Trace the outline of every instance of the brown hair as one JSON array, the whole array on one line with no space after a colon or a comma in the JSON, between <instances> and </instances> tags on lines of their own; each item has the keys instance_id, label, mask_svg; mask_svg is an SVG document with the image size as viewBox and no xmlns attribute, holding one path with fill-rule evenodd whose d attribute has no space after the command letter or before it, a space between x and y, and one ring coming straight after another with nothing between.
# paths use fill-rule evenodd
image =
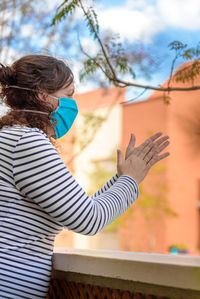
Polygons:
<instances>
[{"instance_id":1,"label":"brown hair","mask_svg":"<svg viewBox=\"0 0 200 299\"><path fill-rule=\"evenodd\" d=\"M19 124L34 128L35 127L44 131L54 146L56 143L52 139L52 137L47 132L47 127L56 125L58 121L49 114L54 111L52 107L39 99L37 94L41 91L51 94L62 88L67 83L69 86L74 80L73 74L69 67L62 61L50 56L42 55L27 55L14 62L10 67L0 64L0 81L1 89L0 96L8 107L13 108L7 114L0 118L0 129L4 126L11 126L14 124ZM48 115L31 112L19 111L15 110L20 109L34 110L48 113ZM20 89L12 87L8 88L11 85L25 88L29 88L33 90ZM52 124L50 120L56 121Z\"/></svg>"}]
</instances>

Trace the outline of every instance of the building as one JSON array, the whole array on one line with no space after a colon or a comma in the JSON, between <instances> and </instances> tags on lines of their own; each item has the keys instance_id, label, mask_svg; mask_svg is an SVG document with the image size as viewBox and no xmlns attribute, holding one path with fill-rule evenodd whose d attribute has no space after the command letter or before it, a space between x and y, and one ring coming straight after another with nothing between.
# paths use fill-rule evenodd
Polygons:
<instances>
[{"instance_id":1,"label":"building","mask_svg":"<svg viewBox=\"0 0 200 299\"><path fill-rule=\"evenodd\" d=\"M169 253L170 246L178 247L196 255L200 255L200 130L200 90L184 92L180 91L175 91L167 95L169 104L165 104L163 93L158 91L153 93L147 100L134 103L120 104L125 98L124 89L110 88L105 91L100 89L80 95L76 97L79 109L79 116L68 136L64 137L63 143L69 143L75 136L82 136L83 113L90 115L86 120L88 127L84 132L94 138L88 145L73 161L73 173L80 184L89 192L92 188L88 174L94 172L94 165L100 165L109 173L115 173L114 162L117 148L121 148L125 152L131 133L135 133L137 146L150 136L159 131L170 136L170 144L165 152L170 150L170 156L154 165L144 180L139 186L140 196L128 211L118 219L114 225L93 237L72 233L70 245L60 242L61 235L56 238L55 246L73 246L77 248L110 249L118 249L127 251L163 253ZM72 143L71 152L78 152L77 143ZM171 85L185 87L188 85L172 81ZM97 117L97 123L93 121L91 112ZM91 133L94 125L95 134ZM101 117L106 118L102 124ZM69 232L64 232L68 236Z\"/></svg>"}]
</instances>

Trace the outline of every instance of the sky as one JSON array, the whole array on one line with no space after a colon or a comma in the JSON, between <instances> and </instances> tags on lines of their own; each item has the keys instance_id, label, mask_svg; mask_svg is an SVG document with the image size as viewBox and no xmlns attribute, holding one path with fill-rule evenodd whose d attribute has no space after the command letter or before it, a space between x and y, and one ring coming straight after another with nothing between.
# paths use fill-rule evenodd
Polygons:
<instances>
[{"instance_id":1,"label":"sky","mask_svg":"<svg viewBox=\"0 0 200 299\"><path fill-rule=\"evenodd\" d=\"M88 6L93 3L98 16L101 31L108 30L120 35L120 41L125 44L126 42L139 44L141 43L146 50L155 57L158 63L156 71L151 73L151 78L149 79L141 75L136 76L135 83L146 84L156 86L163 83L169 76L174 53L168 49L169 43L178 40L190 47L196 47L200 39L200 0L103 0L96 0L92 3L91 0L85 0ZM82 66L81 61L77 55L73 56L73 45L70 50L62 47L58 44L58 40L55 40L51 53L57 57L65 58L67 55L69 63L75 74L77 92L81 93L89 91L97 87L94 82L89 81L81 83L78 78L78 72ZM76 18L82 28L81 42L91 54L96 52L97 47L95 42L91 37L83 21L83 16L79 10L76 14ZM33 24L27 23L23 29L23 36L32 35L32 41L35 45L34 51L39 53L40 49L45 42L45 35L39 37L39 25L36 32L33 28ZM126 101L130 100L140 94L144 90L132 87L126 91ZM49 4L42 8L38 7L37 9L43 9L48 10L53 9L53 16L55 13L55 7L63 1L58 0L46 0ZM146 100L153 91L147 91L135 101ZM77 36L71 36L71 44L76 46ZM179 59L176 64L176 67L184 61ZM11 50L15 53L16 47Z\"/></svg>"},{"instance_id":2,"label":"sky","mask_svg":"<svg viewBox=\"0 0 200 299\"><path fill-rule=\"evenodd\" d=\"M120 34L122 41L128 40L134 42L142 42L145 48L150 49L150 52L157 56L159 61L158 71L152 74L150 81L143 77L136 78L136 83L140 83L157 86L165 81L169 77L172 61L174 57L174 52L170 51L168 45L173 41L178 40L190 47L196 47L200 39L200 0L194 0L118 0L114 1L98 0L97 2L99 6L99 20L100 24L104 29L108 28ZM132 87L127 91L126 100L136 97L143 90ZM144 92L144 95L138 98L137 101L147 99L148 97L153 91ZM176 67L184 61L180 59L176 63Z\"/></svg>"}]
</instances>

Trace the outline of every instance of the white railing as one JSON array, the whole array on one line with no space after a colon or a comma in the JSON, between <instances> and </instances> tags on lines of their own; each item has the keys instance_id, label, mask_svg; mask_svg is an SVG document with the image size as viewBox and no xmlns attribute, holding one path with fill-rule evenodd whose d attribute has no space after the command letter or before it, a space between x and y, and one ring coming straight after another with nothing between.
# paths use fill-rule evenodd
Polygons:
<instances>
[{"instance_id":1,"label":"white railing","mask_svg":"<svg viewBox=\"0 0 200 299\"><path fill-rule=\"evenodd\" d=\"M156 296L166 296L169 298L187 298L193 299L200 298L200 257L183 255L146 253L134 252L108 251L98 250L83 250L73 249L55 248L53 260L53 278L58 279L64 279L78 281L106 287L116 288L126 290L133 292L142 292L145 294L152 294Z\"/></svg>"}]
</instances>

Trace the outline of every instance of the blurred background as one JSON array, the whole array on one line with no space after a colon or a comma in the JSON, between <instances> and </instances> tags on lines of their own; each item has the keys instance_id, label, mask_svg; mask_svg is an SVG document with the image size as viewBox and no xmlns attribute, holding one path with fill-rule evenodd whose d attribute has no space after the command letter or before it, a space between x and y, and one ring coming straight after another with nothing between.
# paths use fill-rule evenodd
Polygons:
<instances>
[{"instance_id":1,"label":"blurred background","mask_svg":"<svg viewBox=\"0 0 200 299\"><path fill-rule=\"evenodd\" d=\"M116 173L116 149L120 148L125 152L132 132L136 135L136 147L147 138L159 131L170 136L170 145L166 151L170 151L170 156L154 165L145 179L139 186L140 195L128 211L101 232L94 236L84 236L64 229L55 239L55 247L123 250L124 251L200 255L200 90L164 92L132 86L117 86L108 80L100 68L91 67L91 58L103 60L98 41L88 25L81 6L71 10L65 17L60 16L59 22L52 23L54 17L60 12L59 7L63 1L49 1L1 0L0 5L0 62L8 66L17 59L27 54L43 54L52 55L65 61L71 68L75 76L76 93L75 97L79 109L79 113L70 131L63 137L57 141L57 147L64 162L82 187L91 195ZM199 62L200 2L196 0L165 0L103 1L82 1L82 5L85 10L93 8L98 18L99 34L113 64L122 80L144 85L161 87L186 87L199 85L200 71L199 63L191 73L178 81L173 70L184 70L192 65L194 59ZM9 109L2 103L0 107L0 115L4 115ZM175 41L179 41L172 46L168 46ZM64 1L69 4L74 2Z\"/></svg>"}]
</instances>

